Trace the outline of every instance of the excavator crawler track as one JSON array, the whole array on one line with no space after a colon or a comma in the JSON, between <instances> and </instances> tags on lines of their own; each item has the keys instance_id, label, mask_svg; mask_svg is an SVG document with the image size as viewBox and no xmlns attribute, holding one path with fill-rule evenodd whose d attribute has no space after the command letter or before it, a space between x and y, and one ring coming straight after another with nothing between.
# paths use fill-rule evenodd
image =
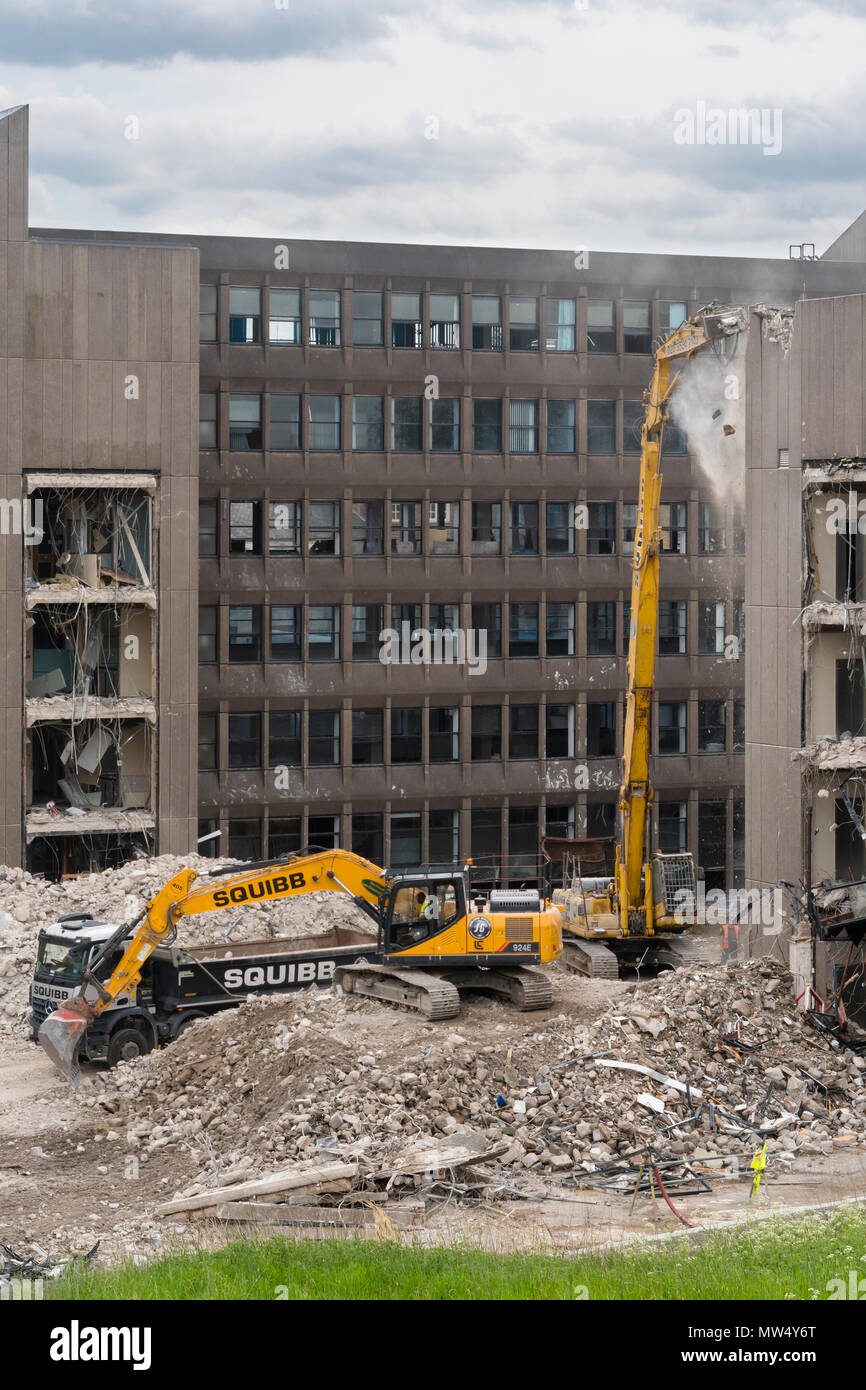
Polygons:
<instances>
[{"instance_id":1,"label":"excavator crawler track","mask_svg":"<svg viewBox=\"0 0 866 1390\"><path fill-rule=\"evenodd\" d=\"M552 1007L553 1001L553 988L549 978L529 967L514 966L507 969L476 969L468 968L449 972L445 977L458 989L475 990L496 994L505 998L521 1011L528 1012Z\"/></svg>"},{"instance_id":2,"label":"excavator crawler track","mask_svg":"<svg viewBox=\"0 0 866 1390\"><path fill-rule=\"evenodd\" d=\"M400 971L378 965L341 966L335 973L335 981L347 994L352 993L400 1005L410 1009L433 1021L452 1017L459 1013L460 999L456 987L446 979L420 970Z\"/></svg>"},{"instance_id":3,"label":"excavator crawler track","mask_svg":"<svg viewBox=\"0 0 866 1390\"><path fill-rule=\"evenodd\" d=\"M619 963L616 954L605 945L596 941L592 942L573 937L564 937L561 963L568 969L592 979L617 979L619 975Z\"/></svg>"},{"instance_id":4,"label":"excavator crawler track","mask_svg":"<svg viewBox=\"0 0 866 1390\"><path fill-rule=\"evenodd\" d=\"M674 958L674 968L707 966L717 962L718 956L706 948L699 942L686 937L660 934L656 939L664 947L665 953Z\"/></svg>"}]
</instances>

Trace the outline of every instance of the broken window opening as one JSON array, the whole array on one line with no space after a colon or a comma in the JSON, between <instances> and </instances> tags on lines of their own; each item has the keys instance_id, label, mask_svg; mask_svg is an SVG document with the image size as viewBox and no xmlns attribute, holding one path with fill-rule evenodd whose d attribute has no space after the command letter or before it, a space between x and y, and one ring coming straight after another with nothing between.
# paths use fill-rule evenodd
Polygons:
<instances>
[{"instance_id":1,"label":"broken window opening","mask_svg":"<svg viewBox=\"0 0 866 1390\"><path fill-rule=\"evenodd\" d=\"M27 779L27 819L47 817L47 823L68 817L72 821L99 809L150 810L152 779L152 732L145 720L83 720L79 723L49 722L34 725L28 734Z\"/></svg>"},{"instance_id":2,"label":"broken window opening","mask_svg":"<svg viewBox=\"0 0 866 1390\"><path fill-rule=\"evenodd\" d=\"M86 585L95 588L110 584L152 588L153 564L152 499L149 493L139 489L100 487L83 490L44 488L33 492L33 503L41 503L42 537L38 544L27 548L30 566L28 584Z\"/></svg>"},{"instance_id":3,"label":"broken window opening","mask_svg":"<svg viewBox=\"0 0 866 1390\"><path fill-rule=\"evenodd\" d=\"M133 858L144 858L155 853L155 844L152 834L145 830L133 833L111 833L76 836L36 836L27 847L26 866L30 873L52 881L98 872L119 866Z\"/></svg>"}]
</instances>

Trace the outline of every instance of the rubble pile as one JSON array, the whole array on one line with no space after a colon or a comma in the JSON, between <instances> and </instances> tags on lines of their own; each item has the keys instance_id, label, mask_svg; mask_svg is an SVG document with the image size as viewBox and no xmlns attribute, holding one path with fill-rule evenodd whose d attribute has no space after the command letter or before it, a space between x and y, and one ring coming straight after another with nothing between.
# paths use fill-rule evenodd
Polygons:
<instances>
[{"instance_id":1,"label":"rubble pile","mask_svg":"<svg viewBox=\"0 0 866 1390\"><path fill-rule=\"evenodd\" d=\"M26 1025L27 993L35 959L38 929L74 912L88 912L98 919L117 924L134 919L146 904L177 872L190 867L203 876L236 865L232 859L211 859L196 855L166 856L130 861L118 868L53 883L15 867L0 867L0 1030L21 1033ZM328 931L337 926L369 927L368 921L344 894L321 893L282 903L271 903L262 907L249 904L187 919L179 928L176 946L199 946L223 942L299 936Z\"/></svg>"},{"instance_id":2,"label":"rubble pile","mask_svg":"<svg viewBox=\"0 0 866 1390\"><path fill-rule=\"evenodd\" d=\"M493 1163L517 1176L590 1174L641 1149L710 1162L752 1152L756 1138L781 1158L828 1153L866 1137L866 1058L834 1042L793 1009L788 973L776 960L671 973L624 993L588 1028L563 1015L545 1022L514 1016L473 1036L470 1022L430 1026L416 1020L400 1041L380 1033L382 1046L359 1049L359 1014L383 1008L373 1002L312 992L281 999L259 999L199 1024L170 1048L101 1076L80 1095L131 1148L143 1154L181 1144L202 1167L184 1197L233 1173L252 1178L298 1160L355 1161L373 1171L413 1144L471 1135L497 1154ZM417 1189L424 1177L416 1174L395 1181Z\"/></svg>"}]
</instances>

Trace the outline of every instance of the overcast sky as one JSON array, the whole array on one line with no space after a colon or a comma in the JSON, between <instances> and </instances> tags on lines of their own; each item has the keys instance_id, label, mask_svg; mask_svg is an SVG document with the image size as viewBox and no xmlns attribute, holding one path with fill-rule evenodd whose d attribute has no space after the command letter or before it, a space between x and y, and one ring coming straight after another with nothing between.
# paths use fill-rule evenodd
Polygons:
<instances>
[{"instance_id":1,"label":"overcast sky","mask_svg":"<svg viewBox=\"0 0 866 1390\"><path fill-rule=\"evenodd\" d=\"M866 51L866 0L728 0L646 0L114 0L0 0L0 108L27 102L31 108L31 223L35 225L292 237L786 256L789 242L815 241L821 252L866 205L863 56ZM766 111L766 145L782 143L779 154L765 154L761 144L680 144L701 103L709 110L748 107Z\"/></svg>"}]
</instances>

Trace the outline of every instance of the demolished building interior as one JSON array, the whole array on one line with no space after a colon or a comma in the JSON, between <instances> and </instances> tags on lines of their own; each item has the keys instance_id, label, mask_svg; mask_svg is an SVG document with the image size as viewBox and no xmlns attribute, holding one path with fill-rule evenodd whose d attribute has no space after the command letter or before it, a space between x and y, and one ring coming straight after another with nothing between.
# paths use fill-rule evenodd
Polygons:
<instances>
[{"instance_id":1,"label":"demolished building interior","mask_svg":"<svg viewBox=\"0 0 866 1390\"><path fill-rule=\"evenodd\" d=\"M29 867L48 874L86 872L153 848L157 718L155 698L156 589L153 572L153 483L144 476L119 489L115 479L96 476L84 479L31 478L29 491L34 532L25 571L26 683L25 735L26 821Z\"/></svg>"}]
</instances>

